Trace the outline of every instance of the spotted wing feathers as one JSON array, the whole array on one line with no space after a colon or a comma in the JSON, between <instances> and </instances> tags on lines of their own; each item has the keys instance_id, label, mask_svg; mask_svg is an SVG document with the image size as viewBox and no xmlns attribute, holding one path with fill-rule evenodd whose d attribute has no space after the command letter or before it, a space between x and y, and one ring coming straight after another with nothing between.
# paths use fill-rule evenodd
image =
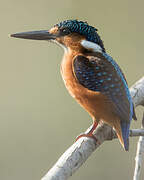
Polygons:
<instances>
[{"instance_id":1,"label":"spotted wing feathers","mask_svg":"<svg viewBox=\"0 0 144 180\"><path fill-rule=\"evenodd\" d=\"M127 97L126 91L123 83L120 77L112 64L104 58L103 59L98 57L92 56L88 58L83 56L77 56L74 61L74 72L80 84L84 86L86 88L93 91L97 91L102 93L107 96L110 101L113 102L115 108L114 111L120 118L121 121L124 122L129 123L130 121L130 103Z\"/></svg>"}]
</instances>

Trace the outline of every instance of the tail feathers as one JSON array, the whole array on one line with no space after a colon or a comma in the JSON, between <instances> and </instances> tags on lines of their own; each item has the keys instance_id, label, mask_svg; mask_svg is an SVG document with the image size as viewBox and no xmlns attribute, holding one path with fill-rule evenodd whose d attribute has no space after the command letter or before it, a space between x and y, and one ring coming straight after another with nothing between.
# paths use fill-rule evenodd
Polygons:
<instances>
[{"instance_id":1,"label":"tail feathers","mask_svg":"<svg viewBox=\"0 0 144 180\"><path fill-rule=\"evenodd\" d=\"M130 124L125 122L122 122L121 125L122 136L124 144L124 147L127 152L129 149L129 132Z\"/></svg>"},{"instance_id":2,"label":"tail feathers","mask_svg":"<svg viewBox=\"0 0 144 180\"><path fill-rule=\"evenodd\" d=\"M126 151L130 150L129 149L129 130L130 124L126 123L122 123L116 122L118 123L115 123L114 129L115 129L119 140L121 144L125 150Z\"/></svg>"}]
</instances>

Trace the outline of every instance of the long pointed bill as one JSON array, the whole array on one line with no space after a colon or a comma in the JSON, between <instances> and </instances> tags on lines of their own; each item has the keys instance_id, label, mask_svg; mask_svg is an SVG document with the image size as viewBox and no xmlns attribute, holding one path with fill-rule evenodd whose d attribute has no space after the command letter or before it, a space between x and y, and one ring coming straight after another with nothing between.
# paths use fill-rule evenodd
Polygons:
<instances>
[{"instance_id":1,"label":"long pointed bill","mask_svg":"<svg viewBox=\"0 0 144 180\"><path fill-rule=\"evenodd\" d=\"M49 33L49 31L47 30L40 30L42 31L37 31L23 32L9 35L12 37L19 38L27 39L38 40L53 40L57 37L53 34Z\"/></svg>"}]
</instances>

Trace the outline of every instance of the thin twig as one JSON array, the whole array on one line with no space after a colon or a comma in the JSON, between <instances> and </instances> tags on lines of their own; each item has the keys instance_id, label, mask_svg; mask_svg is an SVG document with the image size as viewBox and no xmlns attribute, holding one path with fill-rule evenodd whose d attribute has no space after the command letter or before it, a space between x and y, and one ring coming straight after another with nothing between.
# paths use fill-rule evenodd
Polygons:
<instances>
[{"instance_id":1,"label":"thin twig","mask_svg":"<svg viewBox=\"0 0 144 180\"><path fill-rule=\"evenodd\" d=\"M133 180L139 180L140 176L141 169L143 160L144 160L144 136L140 136L139 140L137 144L137 151L135 159L135 167ZM144 114L143 112L142 127L144 131Z\"/></svg>"},{"instance_id":2,"label":"thin twig","mask_svg":"<svg viewBox=\"0 0 144 180\"><path fill-rule=\"evenodd\" d=\"M98 141L97 143L91 138L83 137L81 138L70 147L60 158L56 163L48 172L42 179L43 180L67 180L87 159L91 154L93 152L106 140L111 140L116 137L114 132L112 128L109 126L105 124L99 124L97 128L94 133ZM138 81L135 85L130 88L131 95L133 99L134 105L135 107L139 105L142 105L144 101L144 77ZM130 131L131 135L138 135L138 131L143 136L143 132L139 129L137 130L132 130Z\"/></svg>"}]
</instances>

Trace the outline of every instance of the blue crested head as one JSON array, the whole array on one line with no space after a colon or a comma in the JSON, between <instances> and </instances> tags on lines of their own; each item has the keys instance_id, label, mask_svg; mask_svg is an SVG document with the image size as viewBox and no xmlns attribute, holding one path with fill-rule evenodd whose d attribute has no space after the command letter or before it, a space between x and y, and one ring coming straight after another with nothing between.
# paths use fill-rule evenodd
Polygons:
<instances>
[{"instance_id":1,"label":"blue crested head","mask_svg":"<svg viewBox=\"0 0 144 180\"><path fill-rule=\"evenodd\" d=\"M34 31L18 33L10 35L13 37L26 39L43 40L48 40L56 42L57 40L58 44L60 44L64 45L65 44L67 46L66 42L63 42L63 36L67 36L72 34L73 37L75 37L78 35L84 36L79 38L85 39L90 42L96 43L100 48L97 47L97 48L103 50L101 51L105 52L105 50L103 42L97 32L97 30L96 28L91 26L86 22L81 21L77 20L65 20L55 25L49 30ZM78 34L73 34L76 33ZM61 41L60 39L61 37ZM72 40L74 40L73 38Z\"/></svg>"},{"instance_id":2,"label":"blue crested head","mask_svg":"<svg viewBox=\"0 0 144 180\"><path fill-rule=\"evenodd\" d=\"M54 26L58 26L58 28L68 28L69 32L70 33L71 33L75 32L80 34L84 36L85 36L85 38L89 41L93 42L99 45L103 50L105 52L104 44L103 43L100 37L97 32L97 29L96 28L89 25L87 24L89 23L77 20L65 20L67 21L63 21L58 24L57 24Z\"/></svg>"}]
</instances>

